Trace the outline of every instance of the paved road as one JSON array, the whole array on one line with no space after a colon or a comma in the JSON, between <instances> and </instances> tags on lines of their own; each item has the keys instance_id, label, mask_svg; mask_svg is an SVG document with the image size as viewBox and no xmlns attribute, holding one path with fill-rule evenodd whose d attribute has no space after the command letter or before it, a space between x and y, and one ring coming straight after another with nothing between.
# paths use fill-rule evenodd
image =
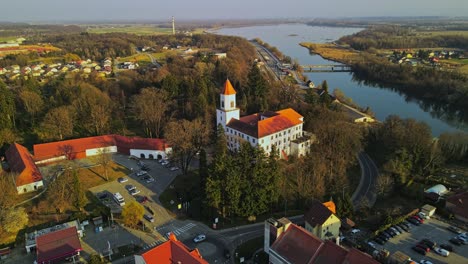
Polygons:
<instances>
[{"instance_id":1,"label":"paved road","mask_svg":"<svg viewBox=\"0 0 468 264\"><path fill-rule=\"evenodd\" d=\"M358 187L352 197L352 202L357 208L363 199L367 199L369 206L373 206L376 200L375 186L377 181L377 178L379 173L377 167L371 158L366 154L366 153L362 152L358 154L358 158L361 169L361 179Z\"/></svg>"}]
</instances>

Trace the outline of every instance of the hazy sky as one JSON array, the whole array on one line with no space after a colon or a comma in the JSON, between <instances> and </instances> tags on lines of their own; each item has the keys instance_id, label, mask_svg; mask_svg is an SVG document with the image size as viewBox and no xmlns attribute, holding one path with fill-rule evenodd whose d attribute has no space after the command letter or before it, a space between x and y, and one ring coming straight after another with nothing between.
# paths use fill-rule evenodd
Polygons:
<instances>
[{"instance_id":1,"label":"hazy sky","mask_svg":"<svg viewBox=\"0 0 468 264\"><path fill-rule=\"evenodd\" d=\"M207 19L266 18L331 17L386 16L468 16L468 0L333 0L169 0L165 1L159 0L0 0L0 21L51 21L78 20L82 21L91 20L132 20L145 19L164 20L173 15L178 19Z\"/></svg>"}]
</instances>

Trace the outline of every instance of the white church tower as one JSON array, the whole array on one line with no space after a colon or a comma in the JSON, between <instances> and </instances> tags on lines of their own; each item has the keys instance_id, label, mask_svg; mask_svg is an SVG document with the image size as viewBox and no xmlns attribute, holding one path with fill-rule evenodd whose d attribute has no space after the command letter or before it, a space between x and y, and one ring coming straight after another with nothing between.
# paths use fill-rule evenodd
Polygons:
<instances>
[{"instance_id":1,"label":"white church tower","mask_svg":"<svg viewBox=\"0 0 468 264\"><path fill-rule=\"evenodd\" d=\"M229 80L227 79L221 92L220 97L220 106L217 110L217 125L221 124L226 132L226 126L232 118L239 119L240 115L240 111L236 104L236 92Z\"/></svg>"}]
</instances>

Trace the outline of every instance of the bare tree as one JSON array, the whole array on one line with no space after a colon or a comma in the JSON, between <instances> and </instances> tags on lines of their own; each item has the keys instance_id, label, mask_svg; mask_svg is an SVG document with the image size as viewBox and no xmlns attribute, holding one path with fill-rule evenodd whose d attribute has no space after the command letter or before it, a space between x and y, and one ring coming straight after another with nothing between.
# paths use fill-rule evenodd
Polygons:
<instances>
[{"instance_id":1,"label":"bare tree","mask_svg":"<svg viewBox=\"0 0 468 264\"><path fill-rule=\"evenodd\" d=\"M394 183L394 179L388 174L382 174L378 176L376 184L376 190L377 194L382 196L383 197L387 196L388 195L392 192Z\"/></svg>"},{"instance_id":2,"label":"bare tree","mask_svg":"<svg viewBox=\"0 0 468 264\"><path fill-rule=\"evenodd\" d=\"M42 110L44 106L44 102L39 94L29 91L25 90L21 92L20 92L19 96L26 112L30 114L32 123L33 126L34 124L35 118L38 113Z\"/></svg>"},{"instance_id":3,"label":"bare tree","mask_svg":"<svg viewBox=\"0 0 468 264\"><path fill-rule=\"evenodd\" d=\"M171 122L166 126L165 133L165 137L171 146L172 152L170 155L171 159L179 163L185 175L188 171L189 165L199 150L208 143L209 137L208 122L204 122L199 119L192 121L184 120Z\"/></svg>"},{"instance_id":4,"label":"bare tree","mask_svg":"<svg viewBox=\"0 0 468 264\"><path fill-rule=\"evenodd\" d=\"M136 120L142 121L146 128L146 132L149 137L160 137L162 129L162 126L167 118L167 113L169 106L169 96L167 92L163 90L159 90L154 88L146 88L141 90L140 94L136 95L132 97L132 111L134 115Z\"/></svg>"},{"instance_id":5,"label":"bare tree","mask_svg":"<svg viewBox=\"0 0 468 264\"><path fill-rule=\"evenodd\" d=\"M94 159L96 163L102 166L104 170L104 174L106 181L109 181L108 172L110 166L112 162L112 154L109 150L108 148L101 148L97 151L97 155L95 155Z\"/></svg>"},{"instance_id":6,"label":"bare tree","mask_svg":"<svg viewBox=\"0 0 468 264\"><path fill-rule=\"evenodd\" d=\"M17 192L15 188L15 180L17 175L14 173L6 173L1 175L0 176L0 191L1 189L2 193L0 196L0 210L2 210L10 207L13 206L17 195Z\"/></svg>"},{"instance_id":7,"label":"bare tree","mask_svg":"<svg viewBox=\"0 0 468 264\"><path fill-rule=\"evenodd\" d=\"M73 133L73 117L71 111L69 107L62 106L57 108L51 109L46 115L41 125L40 132L40 137L44 139L59 140L63 140L64 137L70 137Z\"/></svg>"}]
</instances>

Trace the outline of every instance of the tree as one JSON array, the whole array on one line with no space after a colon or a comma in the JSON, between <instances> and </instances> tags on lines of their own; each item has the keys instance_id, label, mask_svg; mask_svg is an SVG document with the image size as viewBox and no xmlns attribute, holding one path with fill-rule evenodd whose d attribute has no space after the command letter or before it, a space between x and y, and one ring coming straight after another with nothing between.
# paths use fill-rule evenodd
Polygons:
<instances>
[{"instance_id":1,"label":"tree","mask_svg":"<svg viewBox=\"0 0 468 264\"><path fill-rule=\"evenodd\" d=\"M112 162L112 154L109 150L108 148L100 148L97 152L94 159L96 163L102 166L104 170L104 174L106 181L109 181L108 171L110 166Z\"/></svg>"},{"instance_id":2,"label":"tree","mask_svg":"<svg viewBox=\"0 0 468 264\"><path fill-rule=\"evenodd\" d=\"M99 255L97 254L93 254L89 256L88 264L105 264L110 263L106 261Z\"/></svg>"},{"instance_id":3,"label":"tree","mask_svg":"<svg viewBox=\"0 0 468 264\"><path fill-rule=\"evenodd\" d=\"M137 226L139 222L143 217L145 211L144 207L140 204L134 201L132 201L123 206L122 215L123 223L127 226L133 227Z\"/></svg>"},{"instance_id":4,"label":"tree","mask_svg":"<svg viewBox=\"0 0 468 264\"><path fill-rule=\"evenodd\" d=\"M169 106L169 94L164 90L159 90L152 88L145 88L140 91L140 94L133 96L132 101L132 112L134 115L136 120L141 121L145 126L146 130L146 134L150 137L155 137L157 138L161 136L162 127L164 122L168 118L167 114Z\"/></svg>"},{"instance_id":5,"label":"tree","mask_svg":"<svg viewBox=\"0 0 468 264\"><path fill-rule=\"evenodd\" d=\"M0 128L3 129L10 129L14 127L14 121L16 110L14 96L13 92L9 89L8 89L4 83L0 80L0 113L2 113L0 116Z\"/></svg>"},{"instance_id":6,"label":"tree","mask_svg":"<svg viewBox=\"0 0 468 264\"><path fill-rule=\"evenodd\" d=\"M190 165L197 152L208 143L208 137L209 133L208 124L199 119L192 121L185 120L179 121L172 121L166 126L165 133L165 138L171 146L172 150L170 157L180 165L184 174L187 174Z\"/></svg>"},{"instance_id":7,"label":"tree","mask_svg":"<svg viewBox=\"0 0 468 264\"><path fill-rule=\"evenodd\" d=\"M17 192L15 188L15 184L14 180L16 179L16 175L12 173L5 173L1 175L0 176L0 190L2 191L2 195L0 195L0 210L2 210L10 208L14 205L15 199L17 195Z\"/></svg>"},{"instance_id":8,"label":"tree","mask_svg":"<svg viewBox=\"0 0 468 264\"><path fill-rule=\"evenodd\" d=\"M86 204L86 197L79 178L76 170L73 170L73 203L76 208L81 211L82 209Z\"/></svg>"},{"instance_id":9,"label":"tree","mask_svg":"<svg viewBox=\"0 0 468 264\"><path fill-rule=\"evenodd\" d=\"M16 208L11 208L0 211L0 227L5 231L9 233L16 233L27 225L29 221L28 215L23 207L18 207Z\"/></svg>"},{"instance_id":10,"label":"tree","mask_svg":"<svg viewBox=\"0 0 468 264\"><path fill-rule=\"evenodd\" d=\"M40 138L48 140L62 140L73 135L73 118L70 107L62 106L60 107L49 110L40 126Z\"/></svg>"},{"instance_id":11,"label":"tree","mask_svg":"<svg viewBox=\"0 0 468 264\"><path fill-rule=\"evenodd\" d=\"M36 115L43 109L44 105L44 101L43 101L41 96L35 92L30 91L26 90L24 90L20 92L19 97L25 110L30 115L32 124L34 127L34 123Z\"/></svg>"},{"instance_id":12,"label":"tree","mask_svg":"<svg viewBox=\"0 0 468 264\"><path fill-rule=\"evenodd\" d=\"M247 88L245 92L246 93L248 102L247 107L247 113L255 113L260 111L264 111L268 108L266 99L269 91L266 80L263 78L262 74L257 66L258 65L253 65L250 70L248 76Z\"/></svg>"},{"instance_id":13,"label":"tree","mask_svg":"<svg viewBox=\"0 0 468 264\"><path fill-rule=\"evenodd\" d=\"M380 174L377 179L376 188L376 192L377 194L383 196L381 197L385 197L390 194L391 194L393 190L393 186L394 180L390 175L383 173L385 174Z\"/></svg>"}]
</instances>

